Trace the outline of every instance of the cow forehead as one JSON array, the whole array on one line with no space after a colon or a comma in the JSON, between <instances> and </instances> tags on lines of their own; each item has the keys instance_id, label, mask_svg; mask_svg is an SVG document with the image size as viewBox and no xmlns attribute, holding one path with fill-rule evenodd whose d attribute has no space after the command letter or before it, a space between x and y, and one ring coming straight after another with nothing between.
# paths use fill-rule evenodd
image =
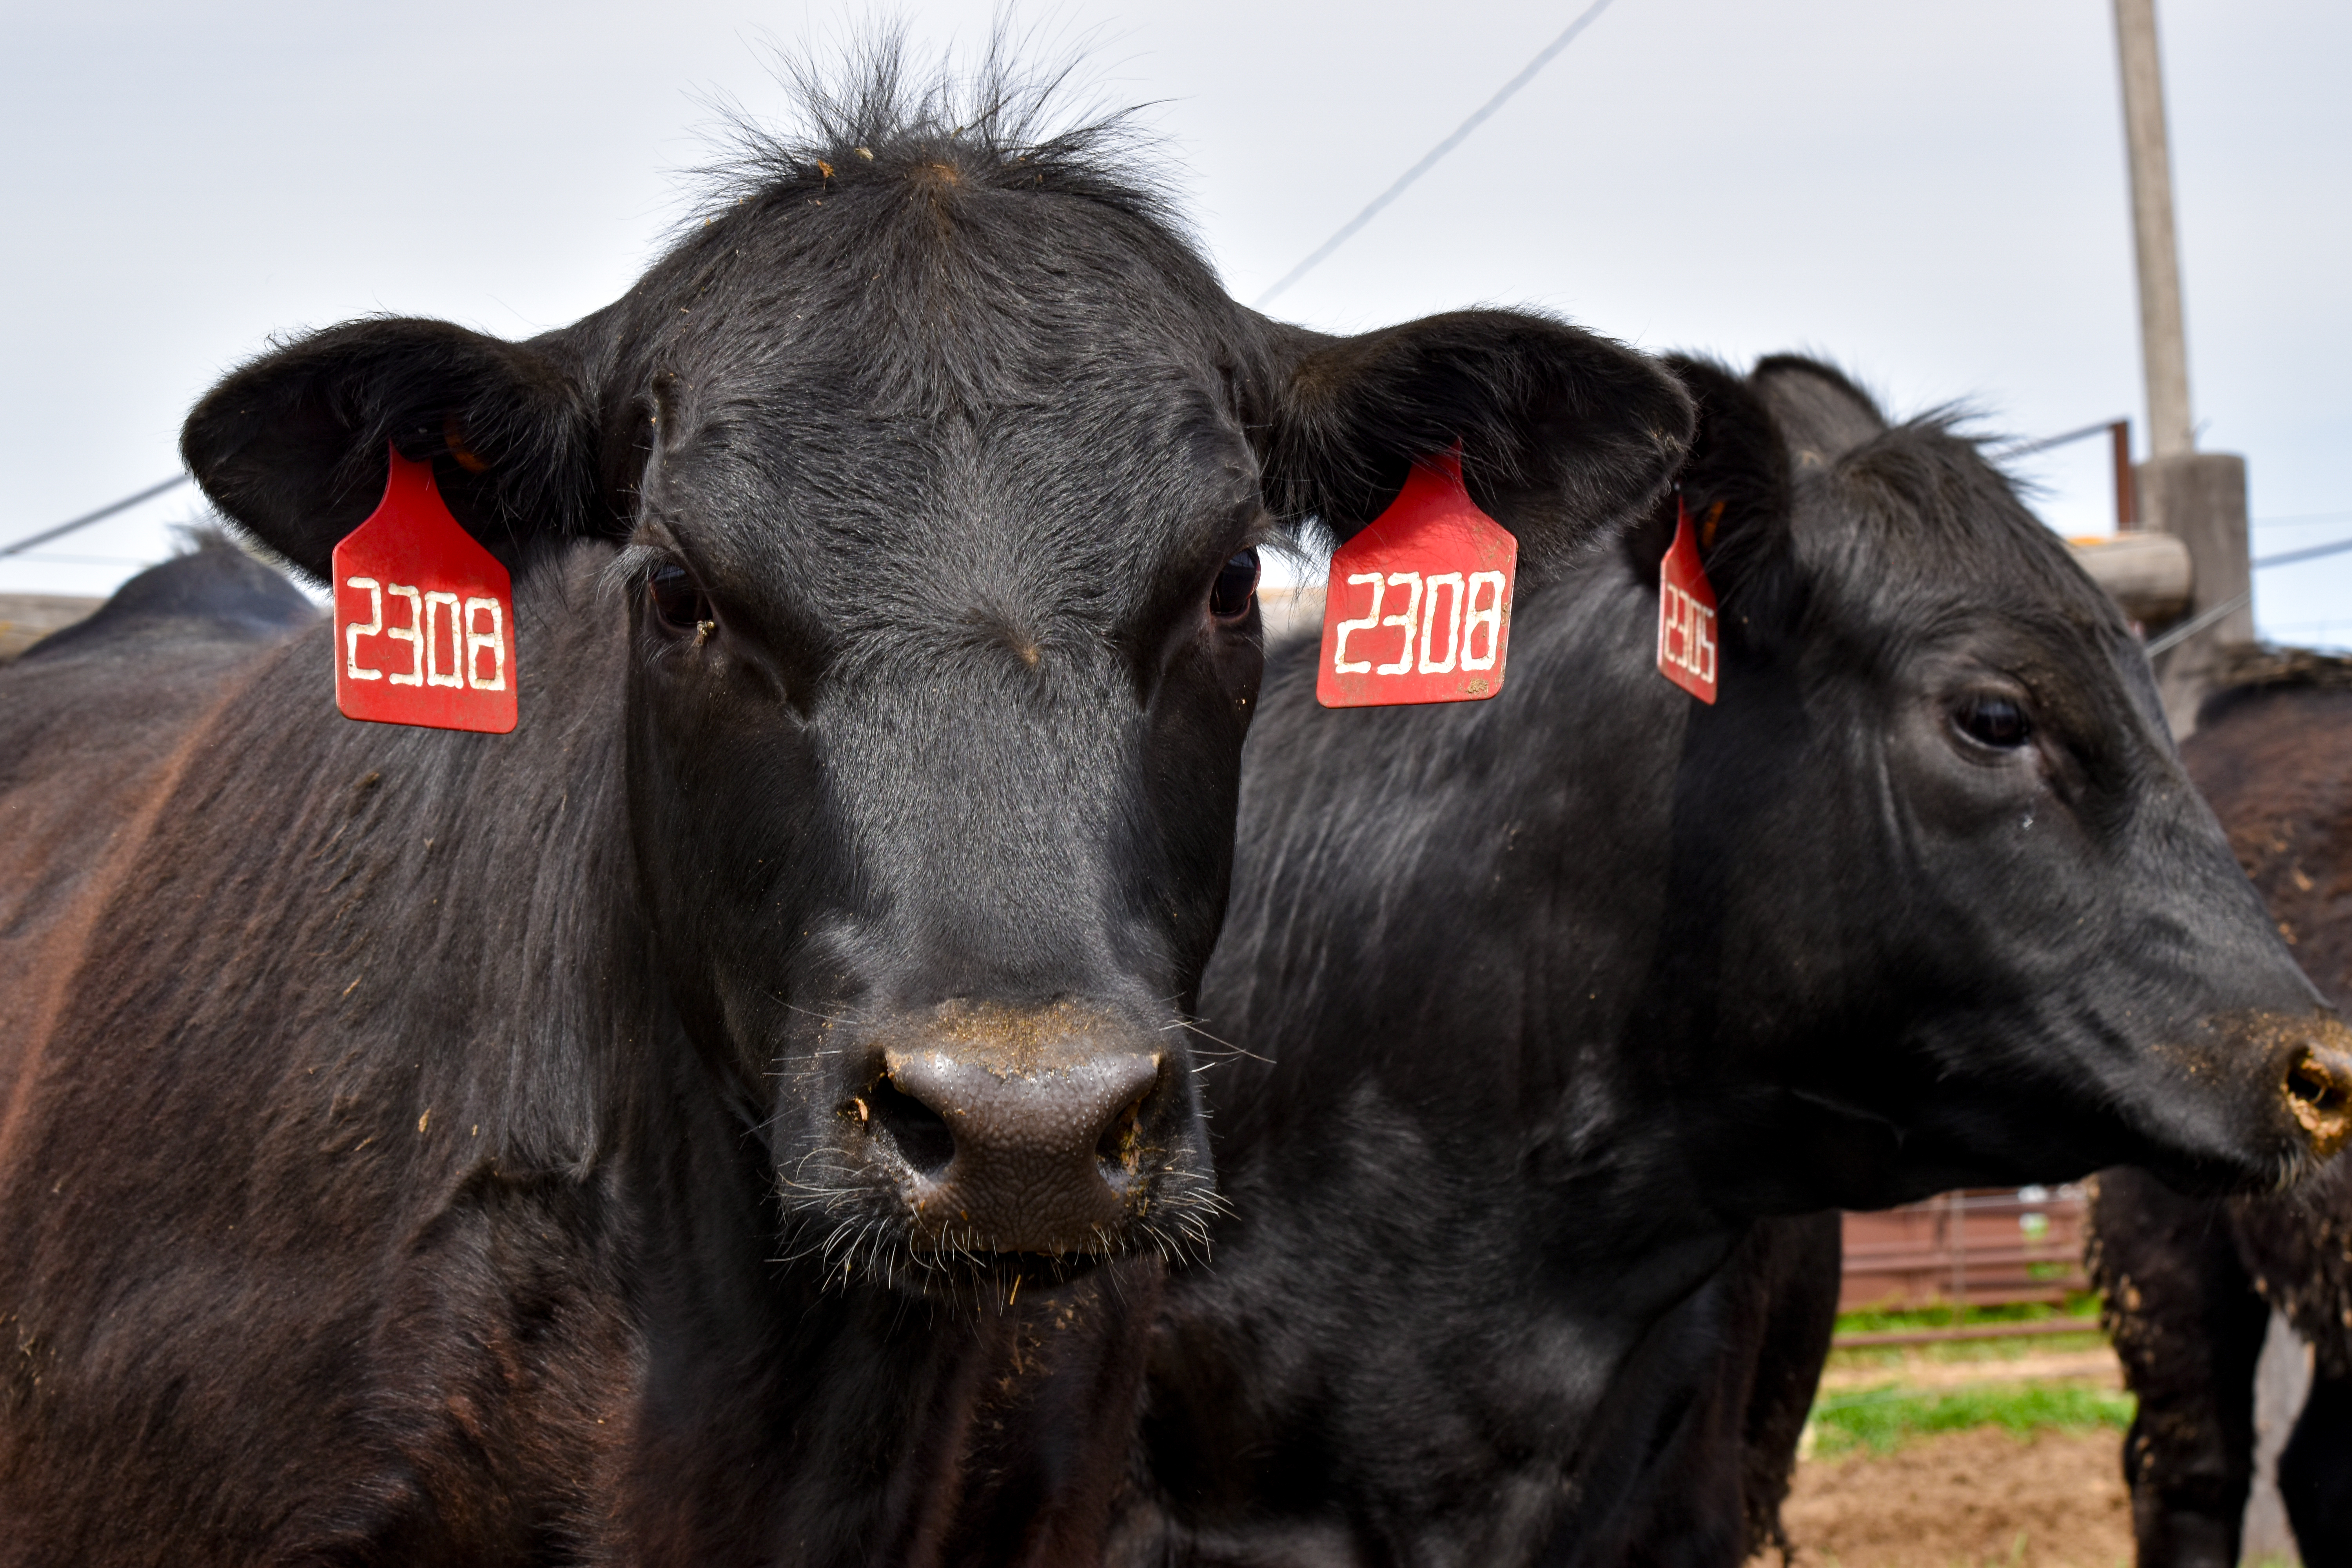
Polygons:
<instances>
[{"instance_id":1,"label":"cow forehead","mask_svg":"<svg viewBox=\"0 0 2352 1568\"><path fill-rule=\"evenodd\" d=\"M722 222L664 260L641 299L641 374L664 388L660 458L646 481L646 507L718 589L835 623L854 606L888 602L921 614L1082 614L1108 626L1143 608L1254 521L1257 473L1231 387L1250 340L1238 310L1179 235L1098 204L1045 193L971 192L945 205L887 181Z\"/></svg>"},{"instance_id":2,"label":"cow forehead","mask_svg":"<svg viewBox=\"0 0 2352 1568\"><path fill-rule=\"evenodd\" d=\"M1248 332L1246 319L1183 237L1160 223L1055 192L971 191L943 207L897 181L882 179L818 202L772 204L723 217L661 259L623 310L633 330L656 355L709 366L755 363L773 373L855 384L864 400L910 413L1001 400L1011 386L1055 384L1091 370L1177 363L1209 372L1226 340Z\"/></svg>"},{"instance_id":3,"label":"cow forehead","mask_svg":"<svg viewBox=\"0 0 2352 1568\"><path fill-rule=\"evenodd\" d=\"M1910 624L1939 605L1941 621L1975 614L2013 627L2063 628L2098 643L2125 629L2119 610L2073 563L2059 538L2022 505L2006 479L1979 455L1973 443L1944 433L1931 424L1890 430L1827 473L1801 482L1796 535L1799 550L1813 563L1815 580L1832 590L1844 615L1858 620Z\"/></svg>"},{"instance_id":4,"label":"cow forehead","mask_svg":"<svg viewBox=\"0 0 2352 1568\"><path fill-rule=\"evenodd\" d=\"M752 398L729 407L668 454L646 495L652 513L718 592L836 623L888 606L911 615L1081 616L1108 627L1144 609L1176 579L1188 579L1241 544L1259 516L1256 463L1237 425L1198 387L1174 397L1139 379L941 416L806 407L803 416L780 416L778 400Z\"/></svg>"}]
</instances>

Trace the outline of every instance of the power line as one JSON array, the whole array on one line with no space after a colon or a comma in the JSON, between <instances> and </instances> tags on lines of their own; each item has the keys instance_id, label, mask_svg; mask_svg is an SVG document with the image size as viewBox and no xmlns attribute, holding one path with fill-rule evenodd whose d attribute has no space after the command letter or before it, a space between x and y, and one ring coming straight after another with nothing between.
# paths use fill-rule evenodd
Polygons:
<instances>
[{"instance_id":1,"label":"power line","mask_svg":"<svg viewBox=\"0 0 2352 1568\"><path fill-rule=\"evenodd\" d=\"M2252 588L2177 626L2147 642L2144 652L2151 659L2251 603ZM2324 545L2282 552L2250 562L2250 568L2259 569L2317 558L2352 550L2352 539Z\"/></svg>"},{"instance_id":2,"label":"power line","mask_svg":"<svg viewBox=\"0 0 2352 1568\"><path fill-rule=\"evenodd\" d=\"M1347 224L1256 300L1252 308L1262 310L1339 247L1523 88L1609 5L1612 0L1596 0L1484 105Z\"/></svg>"},{"instance_id":3,"label":"power line","mask_svg":"<svg viewBox=\"0 0 2352 1568\"><path fill-rule=\"evenodd\" d=\"M2249 604L2252 595L2250 590L2202 612L2194 617L2169 629L2146 645L2145 655L2151 659Z\"/></svg>"},{"instance_id":4,"label":"power line","mask_svg":"<svg viewBox=\"0 0 2352 1568\"><path fill-rule=\"evenodd\" d=\"M2269 518L2254 518L2250 526L2256 528L2293 527L2305 527L2341 523L2352 520L2352 511L2335 511L2323 513L2297 514Z\"/></svg>"},{"instance_id":5,"label":"power line","mask_svg":"<svg viewBox=\"0 0 2352 1568\"><path fill-rule=\"evenodd\" d=\"M2250 562L2250 568L2260 569L2319 558L2352 550L2352 538L2321 545L2301 548L2254 559Z\"/></svg>"},{"instance_id":6,"label":"power line","mask_svg":"<svg viewBox=\"0 0 2352 1568\"><path fill-rule=\"evenodd\" d=\"M1993 449L1994 455L2004 460L2036 453L2109 432L2121 421L2102 421L2054 436L2005 443Z\"/></svg>"},{"instance_id":7,"label":"power line","mask_svg":"<svg viewBox=\"0 0 2352 1568\"><path fill-rule=\"evenodd\" d=\"M63 523L0 547L0 557L16 554L110 517L187 482L189 474L183 472L138 492Z\"/></svg>"}]
</instances>

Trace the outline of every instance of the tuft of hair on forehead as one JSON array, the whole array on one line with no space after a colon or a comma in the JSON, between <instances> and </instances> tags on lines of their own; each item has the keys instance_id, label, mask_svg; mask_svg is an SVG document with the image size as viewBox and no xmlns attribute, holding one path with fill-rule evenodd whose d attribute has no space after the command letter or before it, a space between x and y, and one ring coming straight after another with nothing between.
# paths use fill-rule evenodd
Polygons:
<instances>
[{"instance_id":1,"label":"tuft of hair on forehead","mask_svg":"<svg viewBox=\"0 0 2352 1568\"><path fill-rule=\"evenodd\" d=\"M699 172L710 186L704 203L681 227L689 228L742 208L823 195L827 190L881 181L926 186L943 195L958 188L1052 191L1088 200L1153 225L1183 233L1163 181L1148 169L1137 108L1108 110L1084 97L1078 60L1026 68L1013 58L1020 41L998 25L974 67L963 70L950 53L928 65L915 62L903 23L867 32L827 59L807 51L780 53L776 72L791 100L792 123L764 126L738 107L725 106L724 155Z\"/></svg>"},{"instance_id":2,"label":"tuft of hair on forehead","mask_svg":"<svg viewBox=\"0 0 2352 1568\"><path fill-rule=\"evenodd\" d=\"M2063 541L2025 506L2015 481L1984 451L1980 441L1958 428L1970 416L1963 409L1946 406L1894 426L1845 456L1822 481L1842 500L1849 565L1860 580L1968 586L1978 595L1990 595L2014 614L2080 626L2124 625L2111 600L2068 560Z\"/></svg>"}]
</instances>

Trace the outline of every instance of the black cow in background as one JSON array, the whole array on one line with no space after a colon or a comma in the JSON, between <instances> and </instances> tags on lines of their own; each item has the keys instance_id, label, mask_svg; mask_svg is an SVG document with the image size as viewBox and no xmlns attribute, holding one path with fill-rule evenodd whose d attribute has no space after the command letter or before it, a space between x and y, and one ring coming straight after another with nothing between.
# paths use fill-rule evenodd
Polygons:
<instances>
[{"instance_id":1,"label":"black cow in background","mask_svg":"<svg viewBox=\"0 0 2352 1568\"><path fill-rule=\"evenodd\" d=\"M2118 613L1972 446L1933 419L1891 427L1864 396L1822 365L1775 358L1744 379L1686 362L1703 426L1682 484L1723 609L1720 702L1703 707L1655 671L1658 564L1675 527L1671 500L1623 543L1516 607L1508 687L1486 703L1328 711L1315 706L1316 644L1273 655L1245 764L1234 906L1201 994L1204 1026L1242 1050L1208 1078L1222 1183L1232 1205L1211 1260L1171 1279L1148 1396L1145 1457L1119 1561L1193 1564L1734 1563L1769 1529L1789 1447L1834 1300L1801 1286L1823 1271L1825 1219L1795 1222L1786 1255L1751 1245L1769 1217L1896 1203L1958 1185L2065 1179L2127 1156L2205 1191L2273 1186L2345 1139L2352 1035L2303 979L2178 763L2138 644ZM1744 1486L1735 1436L1760 1423L1782 1473ZM1799 1362L1794 1379L1749 1377L1771 1346ZM1784 1316L1770 1309L1784 1262L1799 1282Z\"/></svg>"},{"instance_id":2,"label":"black cow in background","mask_svg":"<svg viewBox=\"0 0 2352 1568\"><path fill-rule=\"evenodd\" d=\"M1685 392L1647 360L1543 317L1479 310L1339 339L1278 325L1234 304L1098 130L1044 135L1000 76L961 107L906 80L888 47L800 142L751 142L734 184L625 299L568 328L510 343L431 321L365 320L298 339L227 378L188 419L184 453L220 510L311 576L383 490L387 446L431 465L455 514L515 571L521 721L503 738L345 722L332 709L331 628L204 611L218 562L168 565L94 622L0 672L0 1563L1087 1563L1123 1459L1160 1253L1181 1253L1209 1212L1211 1172L1182 1031L1225 901L1241 745L1260 678L1253 547L1314 514L1345 534L1418 455L1460 443L1472 489L1523 539L1532 578L1654 502L1691 429Z\"/></svg>"},{"instance_id":3,"label":"black cow in background","mask_svg":"<svg viewBox=\"0 0 2352 1568\"><path fill-rule=\"evenodd\" d=\"M2125 1449L2142 1568L2235 1568L2252 1468L2254 1371L2274 1305L2314 1352L2314 1384L2279 1466L2278 1483L2305 1562L2312 1566L2352 1563L2352 1166L2339 1159L2289 1194L2221 1200L2179 1196L2135 1170L2103 1173L2093 1205L2090 1259L2138 1412ZM2352 661L2298 652L2246 649L2229 684L2207 700L2181 755L2303 967L2330 997L2352 997Z\"/></svg>"}]
</instances>

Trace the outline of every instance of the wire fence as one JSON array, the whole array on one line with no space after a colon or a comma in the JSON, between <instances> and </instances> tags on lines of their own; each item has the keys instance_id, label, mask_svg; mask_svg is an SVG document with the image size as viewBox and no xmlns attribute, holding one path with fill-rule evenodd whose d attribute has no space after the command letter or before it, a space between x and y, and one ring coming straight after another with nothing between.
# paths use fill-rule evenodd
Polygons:
<instances>
[{"instance_id":1,"label":"wire fence","mask_svg":"<svg viewBox=\"0 0 2352 1568\"><path fill-rule=\"evenodd\" d=\"M1840 1348L1892 1347L1954 1341L2005 1339L2096 1331L2095 1320L2078 1315L1990 1323L1967 1321L1969 1309L2028 1306L2066 1308L2090 1289L2083 1259L2087 1217L2087 1193L2079 1185L1957 1191L1889 1210L1847 1213L1843 1217L1840 1311L1949 1309L1948 1325L1843 1333L1834 1342Z\"/></svg>"},{"instance_id":2,"label":"wire fence","mask_svg":"<svg viewBox=\"0 0 2352 1568\"><path fill-rule=\"evenodd\" d=\"M0 557L17 555L47 542L122 512L145 501L162 495L189 481L191 475L182 472L134 493L75 518L0 547Z\"/></svg>"}]
</instances>

